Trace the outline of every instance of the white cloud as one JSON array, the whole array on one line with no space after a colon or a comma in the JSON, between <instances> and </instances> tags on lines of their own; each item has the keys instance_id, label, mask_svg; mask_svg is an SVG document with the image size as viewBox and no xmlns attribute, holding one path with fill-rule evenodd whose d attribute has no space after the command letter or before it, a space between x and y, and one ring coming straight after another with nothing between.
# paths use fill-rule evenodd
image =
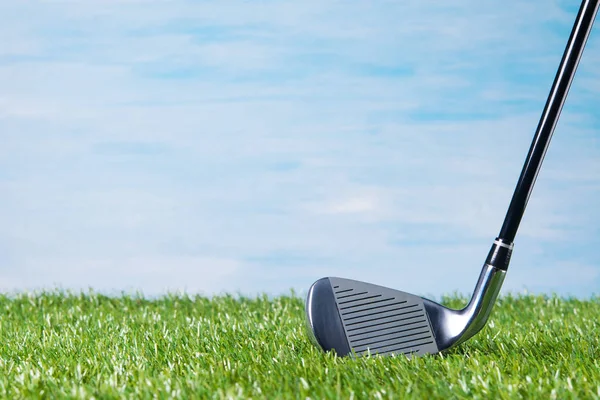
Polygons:
<instances>
[{"instance_id":1,"label":"white cloud","mask_svg":"<svg viewBox=\"0 0 600 400\"><path fill-rule=\"evenodd\" d=\"M0 3L0 36L11 39L0 42L0 204L0 251L1 275L13 286L28 287L56 282L74 286L96 285L105 288L135 284L152 291L188 284L186 274L203 281L189 288L206 291L238 290L279 292L305 286L322 274L352 275L431 293L470 290L489 244L499 228L575 13L556 2L545 5L543 14L535 2L502 6L469 2L436 4L425 2L367 4L341 2L267 3L107 2L91 1L44 4L37 13L21 19L25 5L13 2ZM600 41L592 37L519 233L520 246L515 261L525 272L533 259L555 264L547 250L565 243L588 245L597 241L598 149L593 145L598 115L588 99L597 97L598 71L594 62ZM595 253L587 251L577 263L592 266L600 262ZM422 269L439 275L435 283L418 281ZM272 254L282 254L273 264L256 261ZM288 266L287 258L302 258ZM113 282L111 271L123 278Z\"/></svg>"}]
</instances>

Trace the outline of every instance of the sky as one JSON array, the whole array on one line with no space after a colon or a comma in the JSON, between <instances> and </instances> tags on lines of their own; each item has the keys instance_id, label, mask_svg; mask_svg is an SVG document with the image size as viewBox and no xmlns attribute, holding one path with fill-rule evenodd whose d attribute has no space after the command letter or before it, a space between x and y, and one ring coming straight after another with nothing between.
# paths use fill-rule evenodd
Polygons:
<instances>
[{"instance_id":1,"label":"sky","mask_svg":"<svg viewBox=\"0 0 600 400\"><path fill-rule=\"evenodd\" d=\"M118 1L103 0L34 2L0 0L0 291L9 292L62 289L117 293L138 291L150 297L176 291L194 294L305 294L312 283L325 275L368 281L436 299L448 293L470 294L488 251L499 230L578 9L578 1L479 1L309 1ZM503 292L588 297L600 293L600 106L600 27L594 27L519 231Z\"/></svg>"}]
</instances>

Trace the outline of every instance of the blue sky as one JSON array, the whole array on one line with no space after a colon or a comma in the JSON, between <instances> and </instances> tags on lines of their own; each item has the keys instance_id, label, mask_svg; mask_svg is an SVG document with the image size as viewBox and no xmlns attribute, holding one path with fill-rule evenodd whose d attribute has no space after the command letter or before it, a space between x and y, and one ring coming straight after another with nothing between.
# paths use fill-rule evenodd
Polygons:
<instances>
[{"instance_id":1,"label":"blue sky","mask_svg":"<svg viewBox=\"0 0 600 400\"><path fill-rule=\"evenodd\" d=\"M0 291L16 291L58 287L109 292L142 290L147 296L173 291L210 294L228 292L281 294L293 289L303 294L318 277L333 275L363 280L437 298L450 292L470 293L491 243L498 232L579 5L575 1L485 2L415 2L263 1L258 2L126 1L88 0L35 4L11 1L0 2L0 272ZM600 292L600 208L600 69L600 30L594 28L519 232L504 292L556 293L584 297Z\"/></svg>"}]
</instances>

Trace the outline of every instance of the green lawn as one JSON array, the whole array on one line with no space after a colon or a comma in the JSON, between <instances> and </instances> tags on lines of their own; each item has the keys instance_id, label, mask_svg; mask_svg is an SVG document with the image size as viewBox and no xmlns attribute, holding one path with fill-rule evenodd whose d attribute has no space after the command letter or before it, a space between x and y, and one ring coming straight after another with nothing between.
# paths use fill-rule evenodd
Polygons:
<instances>
[{"instance_id":1,"label":"green lawn","mask_svg":"<svg viewBox=\"0 0 600 400\"><path fill-rule=\"evenodd\" d=\"M504 297L499 300L488 326L474 338L448 353L409 360L404 357L348 359L322 353L310 344L304 330L303 300L296 296L250 299L169 296L154 300L128 296L111 298L91 293L78 295L57 293L0 296L0 396L6 398L91 398L215 398L479 398L486 399L531 397L544 398L600 398L600 297L589 301L568 300L555 297ZM460 306L463 300L454 298L444 302L452 306Z\"/></svg>"}]
</instances>

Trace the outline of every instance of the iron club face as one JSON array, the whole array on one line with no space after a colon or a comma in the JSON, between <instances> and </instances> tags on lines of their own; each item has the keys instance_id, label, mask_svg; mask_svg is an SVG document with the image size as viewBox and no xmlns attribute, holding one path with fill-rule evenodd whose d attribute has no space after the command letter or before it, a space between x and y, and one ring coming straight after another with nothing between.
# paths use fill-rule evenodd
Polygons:
<instances>
[{"instance_id":1,"label":"iron club face","mask_svg":"<svg viewBox=\"0 0 600 400\"><path fill-rule=\"evenodd\" d=\"M334 350L339 356L374 354L388 355L395 354L416 355L420 356L439 352L458 344L476 334L485 324L489 316L504 279L505 271L486 264L482 271L473 296L468 305L463 310L453 310L427 299L405 292L363 282L335 277L322 278L313 284L308 293L306 304L308 327L313 342L326 351Z\"/></svg>"}]
</instances>

